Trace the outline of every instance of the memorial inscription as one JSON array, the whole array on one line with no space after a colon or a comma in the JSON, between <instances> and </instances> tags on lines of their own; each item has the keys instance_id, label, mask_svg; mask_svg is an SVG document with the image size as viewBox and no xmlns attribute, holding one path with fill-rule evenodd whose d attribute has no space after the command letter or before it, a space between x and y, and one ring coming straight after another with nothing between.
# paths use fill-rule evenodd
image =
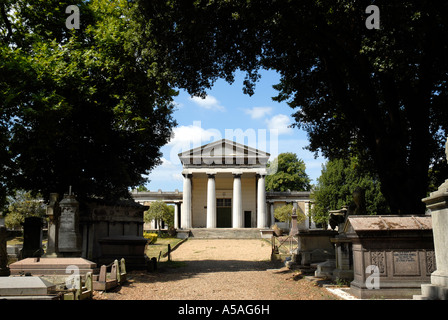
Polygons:
<instances>
[{"instance_id":1,"label":"memorial inscription","mask_svg":"<svg viewBox=\"0 0 448 320\"><path fill-rule=\"evenodd\" d=\"M413 251L393 251L394 273L396 275L416 275L420 274L420 271L417 252Z\"/></svg>"}]
</instances>

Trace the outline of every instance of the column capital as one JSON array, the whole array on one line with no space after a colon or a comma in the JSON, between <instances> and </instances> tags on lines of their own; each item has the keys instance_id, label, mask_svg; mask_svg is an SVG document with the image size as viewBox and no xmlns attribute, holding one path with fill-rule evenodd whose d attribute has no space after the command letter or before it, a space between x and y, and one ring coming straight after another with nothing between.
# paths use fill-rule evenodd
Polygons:
<instances>
[{"instance_id":1,"label":"column capital","mask_svg":"<svg viewBox=\"0 0 448 320\"><path fill-rule=\"evenodd\" d=\"M207 176L209 177L213 177L218 173L215 171L206 171Z\"/></svg>"}]
</instances>

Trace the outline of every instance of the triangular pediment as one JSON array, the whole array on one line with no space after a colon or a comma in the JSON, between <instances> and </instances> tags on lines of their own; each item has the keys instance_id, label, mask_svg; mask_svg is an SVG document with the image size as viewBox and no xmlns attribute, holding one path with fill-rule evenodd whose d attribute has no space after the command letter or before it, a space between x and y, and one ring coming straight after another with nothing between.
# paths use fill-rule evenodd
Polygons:
<instances>
[{"instance_id":1,"label":"triangular pediment","mask_svg":"<svg viewBox=\"0 0 448 320\"><path fill-rule=\"evenodd\" d=\"M178 154L179 157L183 165L204 166L246 165L253 166L265 166L270 156L269 153L226 139L222 139Z\"/></svg>"}]
</instances>

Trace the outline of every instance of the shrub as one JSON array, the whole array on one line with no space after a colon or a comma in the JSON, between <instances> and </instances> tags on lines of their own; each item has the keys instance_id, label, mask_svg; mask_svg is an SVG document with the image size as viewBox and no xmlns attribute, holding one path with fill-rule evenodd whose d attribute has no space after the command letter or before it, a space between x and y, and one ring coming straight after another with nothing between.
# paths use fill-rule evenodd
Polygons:
<instances>
[{"instance_id":1,"label":"shrub","mask_svg":"<svg viewBox=\"0 0 448 320\"><path fill-rule=\"evenodd\" d=\"M156 243L158 237L159 236L155 233L144 232L143 235L144 238L148 239L148 244L152 244Z\"/></svg>"}]
</instances>

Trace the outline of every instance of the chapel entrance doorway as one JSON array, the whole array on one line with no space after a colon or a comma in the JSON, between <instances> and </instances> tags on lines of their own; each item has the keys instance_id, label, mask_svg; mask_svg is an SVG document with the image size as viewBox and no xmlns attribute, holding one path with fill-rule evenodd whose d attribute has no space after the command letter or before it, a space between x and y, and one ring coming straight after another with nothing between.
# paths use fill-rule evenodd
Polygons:
<instances>
[{"instance_id":1,"label":"chapel entrance doorway","mask_svg":"<svg viewBox=\"0 0 448 320\"><path fill-rule=\"evenodd\" d=\"M230 198L219 198L221 199L217 199L216 203L217 209L217 227L220 228L231 228L232 226L232 202Z\"/></svg>"}]
</instances>

